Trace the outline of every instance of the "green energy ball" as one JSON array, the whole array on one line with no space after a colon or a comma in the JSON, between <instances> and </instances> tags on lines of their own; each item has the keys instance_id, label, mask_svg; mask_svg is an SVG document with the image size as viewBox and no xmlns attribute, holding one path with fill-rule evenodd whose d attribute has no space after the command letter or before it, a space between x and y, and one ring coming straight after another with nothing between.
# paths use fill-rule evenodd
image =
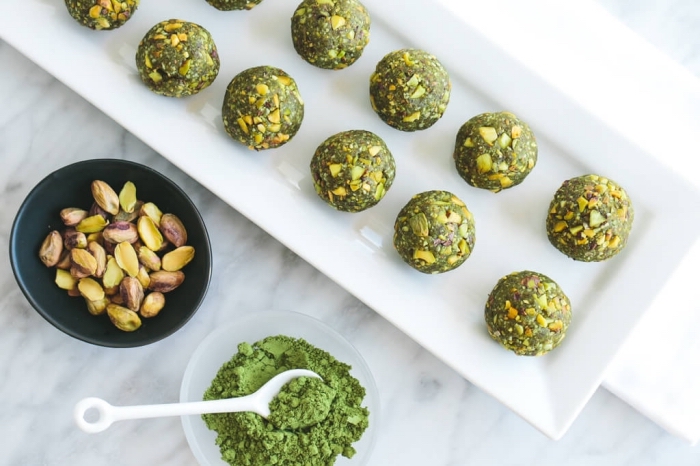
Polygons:
<instances>
[{"instance_id":1,"label":"green energy ball","mask_svg":"<svg viewBox=\"0 0 700 466\"><path fill-rule=\"evenodd\" d=\"M485 319L488 331L492 338L508 349L519 355L538 356L545 354L558 346L564 338L572 317L570 301L558 284L545 275L531 271L513 272L500 279L488 297L485 307Z\"/></svg>"},{"instance_id":2,"label":"green energy ball","mask_svg":"<svg viewBox=\"0 0 700 466\"><path fill-rule=\"evenodd\" d=\"M415 49L402 49L388 54L380 60L370 78L370 101L373 109L384 122L396 129L408 132L427 129L438 121L445 112L450 98L451 84L448 73L436 57L424 51Z\"/></svg>"},{"instance_id":3,"label":"green energy ball","mask_svg":"<svg viewBox=\"0 0 700 466\"><path fill-rule=\"evenodd\" d=\"M298 54L307 62L320 68L336 70L345 68L353 64L362 54L370 39L370 17L364 5L356 0L303 0L298 6L292 17L291 33L294 47Z\"/></svg>"},{"instance_id":4,"label":"green energy ball","mask_svg":"<svg viewBox=\"0 0 700 466\"><path fill-rule=\"evenodd\" d=\"M234 77L228 86L224 98L222 113L224 127L231 137L252 149L257 150L276 148L288 142L299 130L304 116L304 105L295 80L282 70L271 66L260 66L245 70Z\"/></svg>"},{"instance_id":5,"label":"green energy ball","mask_svg":"<svg viewBox=\"0 0 700 466\"><path fill-rule=\"evenodd\" d=\"M348 212L359 212L376 205L384 196L393 183L395 175L395 162L393 156L382 139L369 131L353 130L335 134L324 141L316 150L312 158L310 166L314 186L319 197L338 210Z\"/></svg>"},{"instance_id":6,"label":"green energy ball","mask_svg":"<svg viewBox=\"0 0 700 466\"><path fill-rule=\"evenodd\" d=\"M626 246L632 226L634 215L632 203L625 190L612 180L598 175L590 174L566 180L555 194L550 206L546 222L546 230L550 243L560 251L574 260L586 262L604 261L618 254Z\"/></svg>"},{"instance_id":7,"label":"green energy ball","mask_svg":"<svg viewBox=\"0 0 700 466\"><path fill-rule=\"evenodd\" d=\"M469 257L475 245L475 223L471 213L460 199L450 192L434 190L421 193L414 196L399 213L395 222L393 242L395 248L403 260L418 271L431 274L443 273L455 269Z\"/></svg>"},{"instance_id":8,"label":"green energy ball","mask_svg":"<svg viewBox=\"0 0 700 466\"><path fill-rule=\"evenodd\" d=\"M211 84L219 74L220 62L216 46L209 32L197 24L176 19L171 19L157 24L150 29L139 44L136 56L136 63L141 79L147 87L157 94L172 97L184 97L196 94Z\"/></svg>"},{"instance_id":9,"label":"green energy ball","mask_svg":"<svg viewBox=\"0 0 700 466\"><path fill-rule=\"evenodd\" d=\"M96 30L108 30L115 29L126 23L137 9L139 5L139 0L65 0L65 4L70 15L79 23L89 28Z\"/></svg>"},{"instance_id":10,"label":"green energy ball","mask_svg":"<svg viewBox=\"0 0 700 466\"><path fill-rule=\"evenodd\" d=\"M225 11L240 10L250 10L263 1L261 0L206 0L208 3L219 10Z\"/></svg>"},{"instance_id":11,"label":"green energy ball","mask_svg":"<svg viewBox=\"0 0 700 466\"><path fill-rule=\"evenodd\" d=\"M536 140L529 126L510 112L500 112L496 113L485 113L474 117L462 125L457 134L453 155L458 173L471 186L497 192L520 184L532 170L537 162L538 148Z\"/></svg>"}]
</instances>

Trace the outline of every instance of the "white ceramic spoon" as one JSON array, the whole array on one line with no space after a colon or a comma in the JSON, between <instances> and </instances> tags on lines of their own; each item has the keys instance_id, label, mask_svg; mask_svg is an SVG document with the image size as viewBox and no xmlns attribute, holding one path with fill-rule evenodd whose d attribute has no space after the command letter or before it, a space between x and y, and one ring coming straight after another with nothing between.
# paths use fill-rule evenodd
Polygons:
<instances>
[{"instance_id":1,"label":"white ceramic spoon","mask_svg":"<svg viewBox=\"0 0 700 466\"><path fill-rule=\"evenodd\" d=\"M311 377L322 378L313 371L298 369L285 371L272 378L257 391L247 396L217 400L151 405L125 406L114 406L99 398L91 397L83 399L76 404L73 414L75 421L79 428L88 433L96 433L107 429L113 422L121 420L214 413L233 412L254 412L266 418L270 415L269 403L279 392L283 385L295 378L302 377ZM86 421L85 414L92 409L96 410L98 415L97 419L93 421Z\"/></svg>"}]
</instances>

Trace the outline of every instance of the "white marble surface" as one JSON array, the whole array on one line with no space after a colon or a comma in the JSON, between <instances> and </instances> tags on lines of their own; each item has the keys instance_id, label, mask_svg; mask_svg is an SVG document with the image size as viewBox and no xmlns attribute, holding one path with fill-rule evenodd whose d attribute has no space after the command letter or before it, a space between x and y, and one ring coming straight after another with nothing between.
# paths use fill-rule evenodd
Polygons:
<instances>
[{"instance_id":1,"label":"white marble surface","mask_svg":"<svg viewBox=\"0 0 700 466\"><path fill-rule=\"evenodd\" d=\"M61 334L33 311L15 284L6 254L0 255L0 344L1 394L0 431L3 446L0 464L15 465L194 465L179 419L161 419L119 423L102 434L88 435L76 430L70 417L73 404L84 396L97 395L117 404L176 402L182 373L195 346L220 323L255 310L294 308L321 319L345 334L366 358L377 379L383 405L383 424L371 465L559 465L700 465L700 450L687 445L602 388L598 391L565 437L557 443L549 440L487 395L479 391L384 320L117 125L99 111L5 44L0 44L0 159L3 163L0 172L0 235L6 248L12 219L24 196L46 173L74 161L99 157L125 158L152 166L178 182L197 203L207 223L215 253L213 280L206 302L190 323L172 337L144 348L117 350L91 346ZM700 76L700 7L691 0L602 0L604 5L652 42Z\"/></svg>"}]
</instances>

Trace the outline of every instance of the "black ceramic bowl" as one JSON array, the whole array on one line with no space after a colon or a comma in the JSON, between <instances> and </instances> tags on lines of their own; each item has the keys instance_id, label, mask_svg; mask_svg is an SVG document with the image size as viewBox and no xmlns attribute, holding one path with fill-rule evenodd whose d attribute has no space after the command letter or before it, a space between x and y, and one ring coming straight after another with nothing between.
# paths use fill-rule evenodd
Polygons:
<instances>
[{"instance_id":1,"label":"black ceramic bowl","mask_svg":"<svg viewBox=\"0 0 700 466\"><path fill-rule=\"evenodd\" d=\"M182 327L194 314L205 297L211 277L211 254L209 237L204 223L196 207L182 189L163 175L148 167L132 162L115 159L97 159L79 162L62 168L45 177L29 194L21 206L13 223L10 240L10 260L16 280L28 301L47 321L70 336L97 345L111 347L134 347L153 343L170 335ZM88 211L93 202L90 185L96 178L105 181L118 192L126 181L132 181L136 186L138 199L155 203L163 213L173 213L181 219L188 233L188 244L195 248L195 258L183 270L186 279L178 288L166 294L166 305L156 317L142 319L143 325L134 332L125 332L116 328L106 315L94 316L87 311L85 300L81 297L72 297L54 283L56 268L47 268L40 260L38 254L41 244L50 231L66 229L58 213L65 207L80 207Z\"/></svg>"}]
</instances>

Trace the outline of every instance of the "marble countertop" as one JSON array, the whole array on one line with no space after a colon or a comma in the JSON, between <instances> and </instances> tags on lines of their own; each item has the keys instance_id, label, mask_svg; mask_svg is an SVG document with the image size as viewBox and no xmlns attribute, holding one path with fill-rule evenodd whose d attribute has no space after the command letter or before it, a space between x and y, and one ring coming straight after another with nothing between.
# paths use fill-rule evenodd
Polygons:
<instances>
[{"instance_id":1,"label":"marble countertop","mask_svg":"<svg viewBox=\"0 0 700 466\"><path fill-rule=\"evenodd\" d=\"M562 441L552 442L505 407L475 387L371 310L70 90L6 44L0 42L0 159L3 163L0 172L0 236L6 246L15 212L30 189L49 172L75 161L103 157L122 158L143 163L161 171L185 189L199 207L210 232L214 256L213 278L207 299L194 319L172 337L145 347L118 351L89 345L66 336L47 323L30 307L13 279L7 254L0 255L0 342L0 370L3 375L0 432L3 442L0 465L196 465L178 418L121 422L102 434L88 435L75 428L70 415L75 402L86 396L100 396L117 405L177 402L183 370L198 343L220 323L256 310L295 308L322 320L343 333L365 357L376 378L383 407L383 424L370 465L626 465L700 465L700 450L669 433L603 388L598 390ZM700 6L691 0L600 0L602 4L638 33L700 77Z\"/></svg>"}]
</instances>

